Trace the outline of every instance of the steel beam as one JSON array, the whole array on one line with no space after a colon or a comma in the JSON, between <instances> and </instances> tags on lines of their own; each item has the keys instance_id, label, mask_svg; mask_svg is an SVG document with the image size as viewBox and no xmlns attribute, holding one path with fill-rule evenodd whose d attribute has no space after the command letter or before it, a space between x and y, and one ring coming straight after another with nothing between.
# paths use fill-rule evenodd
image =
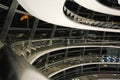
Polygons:
<instances>
[{"instance_id":1,"label":"steel beam","mask_svg":"<svg viewBox=\"0 0 120 80\"><path fill-rule=\"evenodd\" d=\"M5 41L8 33L8 31L10 27L13 20L15 14L15 10L16 10L18 6L18 2L15 0L13 0L13 1L10 7L5 21L1 32L1 38L2 36L1 40Z\"/></svg>"},{"instance_id":2,"label":"steel beam","mask_svg":"<svg viewBox=\"0 0 120 80\"><path fill-rule=\"evenodd\" d=\"M33 39L38 25L39 21L40 20L36 18L34 22L33 26L30 33L29 39Z\"/></svg>"}]
</instances>

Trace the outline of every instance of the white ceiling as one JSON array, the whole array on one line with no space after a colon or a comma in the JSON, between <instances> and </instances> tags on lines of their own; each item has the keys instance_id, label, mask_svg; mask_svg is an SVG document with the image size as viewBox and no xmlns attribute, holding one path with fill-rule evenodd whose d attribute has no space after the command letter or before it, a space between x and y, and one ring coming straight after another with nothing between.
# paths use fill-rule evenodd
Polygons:
<instances>
[{"instance_id":1,"label":"white ceiling","mask_svg":"<svg viewBox=\"0 0 120 80\"><path fill-rule=\"evenodd\" d=\"M49 23L50 23L54 24L68 27L73 28L81 29L90 30L102 31L111 32L120 32L120 30L116 29L110 29L102 28L94 27L86 25L80 24L76 22L74 22L66 17L63 12L63 6L66 0L18 0L18 1L29 13L38 18ZM89 2L93 1L91 0L92 1L88 1ZM83 0L79 0L82 1L83 1ZM85 3L88 4L87 2ZM88 0L85 0L86 1Z\"/></svg>"}]
</instances>

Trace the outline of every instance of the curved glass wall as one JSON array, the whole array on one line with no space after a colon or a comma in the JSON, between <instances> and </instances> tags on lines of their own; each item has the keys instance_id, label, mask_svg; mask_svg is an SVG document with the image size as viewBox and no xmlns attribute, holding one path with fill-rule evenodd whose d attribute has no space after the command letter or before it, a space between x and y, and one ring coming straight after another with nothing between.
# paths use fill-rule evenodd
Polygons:
<instances>
[{"instance_id":1,"label":"curved glass wall","mask_svg":"<svg viewBox=\"0 0 120 80\"><path fill-rule=\"evenodd\" d=\"M51 76L50 76L52 80L73 80L77 77L83 76L84 75L90 75L105 74L107 73L112 74L117 74L115 75L119 74L119 71L120 67L119 66L120 64L101 64L97 63L95 64L91 64L78 66L76 67L66 68L66 69L55 74ZM113 79L113 77L108 76L110 77L107 76L108 79L109 77ZM79 79L79 78L76 80L85 80L83 79ZM116 76L117 80L118 79L120 78Z\"/></svg>"},{"instance_id":2,"label":"curved glass wall","mask_svg":"<svg viewBox=\"0 0 120 80\"><path fill-rule=\"evenodd\" d=\"M32 40L20 41L16 42L11 45L13 49L14 49L17 54L23 57L25 57L25 58L37 53L40 51L42 51L48 49L58 47L71 46L88 45L113 45L117 46L115 45L119 46L120 44L120 33L104 32L97 31L81 30L73 30L71 34L71 37L56 38L48 39Z\"/></svg>"},{"instance_id":3,"label":"curved glass wall","mask_svg":"<svg viewBox=\"0 0 120 80\"><path fill-rule=\"evenodd\" d=\"M120 27L119 20L120 22L119 17L120 16L115 16L106 14L100 13L93 11L87 9L79 5L75 2L73 1L67 0L64 6L63 10L66 16L70 19L76 22L87 25L98 27L105 28L120 29L120 28L119 25ZM74 8L70 6L73 5L74 7Z\"/></svg>"},{"instance_id":4,"label":"curved glass wall","mask_svg":"<svg viewBox=\"0 0 120 80\"><path fill-rule=\"evenodd\" d=\"M102 47L81 47L79 48L72 48L59 50L48 53L40 57L36 60L35 61L33 64L36 68L39 68L37 69L43 73L43 74L47 76L51 74L64 68L65 68L76 65L80 64L89 63L93 63L97 62L108 63L108 62L113 63L113 62L118 63L120 62L120 52L119 48ZM103 59L103 56L107 56L105 57ZM85 66L86 68L88 67L86 66Z\"/></svg>"},{"instance_id":5,"label":"curved glass wall","mask_svg":"<svg viewBox=\"0 0 120 80\"><path fill-rule=\"evenodd\" d=\"M120 10L120 5L118 3L119 0L96 0L99 2L104 5L109 7L112 8Z\"/></svg>"}]
</instances>

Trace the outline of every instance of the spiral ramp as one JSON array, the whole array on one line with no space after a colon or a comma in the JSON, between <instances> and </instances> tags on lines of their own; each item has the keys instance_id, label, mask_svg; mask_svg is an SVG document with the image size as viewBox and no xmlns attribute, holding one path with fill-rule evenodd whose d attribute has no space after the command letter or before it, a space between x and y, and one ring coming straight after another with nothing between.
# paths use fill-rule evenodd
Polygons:
<instances>
[{"instance_id":1,"label":"spiral ramp","mask_svg":"<svg viewBox=\"0 0 120 80\"><path fill-rule=\"evenodd\" d=\"M109 32L114 32L119 33L120 31L119 29L115 29L105 28L97 27L90 25L82 24L78 23L75 21L71 20L64 14L64 10L66 10L66 7L65 9L64 5L66 1L67 0L30 0L18 0L19 3L32 15L40 19L49 23L50 23L54 24L68 27L73 28L88 30L100 31ZM0 50L5 51L4 54L7 54L6 50L7 51L8 51L11 56L7 55L5 55L6 59L6 61L5 63L9 62L11 64L9 64L10 66L17 65L12 69L15 70L15 73L10 71L10 75L6 73L4 73L8 75L8 78L4 78L3 80L48 80L30 65L25 61L20 59L20 58L15 55L14 54L7 46L1 47L4 47ZM101 13L117 16L120 16L120 11L115 9L112 9L102 5L95 0L87 1L89 0L74 0L76 3L88 9ZM32 64L36 60L40 57L48 53L50 51L44 51L40 53L38 53L38 54L31 57L30 57L28 61ZM81 65L76 65L57 71L59 72L52 73L54 74L49 75L49 79L52 76L56 75L58 73L68 69L80 66ZM70 14L72 16L80 18L79 17L81 16L79 16L68 10L67 9L67 14ZM89 66L89 64L96 64L100 65L104 63L88 63ZM100 47L112 47L116 48L113 46L101 46L97 45ZM21 68L21 65L23 69L21 71L17 71L20 70L17 68ZM66 48L70 48L68 47L62 47L62 49ZM82 67L79 68L82 68L83 66L84 65L88 65L86 64L82 64ZM119 66L119 63L115 63L115 64ZM12 77L14 76L18 76L16 78ZM13 75L16 73L17 73L17 75ZM85 19L83 16L82 19ZM75 46L73 47L77 47L79 46ZM82 46L80 47L84 47L86 46ZM92 47L94 46L90 46L88 47ZM119 48L118 45L117 48ZM117 69L119 69L118 66ZM55 50L50 50L53 51ZM110 63L105 63L108 64ZM31 75L26 75L29 74ZM92 21L94 21L93 19ZM26 68L27 66L27 70ZM2 80L2 78L0 79ZM32 77L33 76L35 77Z\"/></svg>"},{"instance_id":2,"label":"spiral ramp","mask_svg":"<svg viewBox=\"0 0 120 80\"><path fill-rule=\"evenodd\" d=\"M92 1L86 0L73 0L76 2L80 5L85 7L91 10L96 11L102 13L109 14L113 15L120 16L120 10L117 10L106 6L100 3L96 0L90 0Z\"/></svg>"},{"instance_id":3,"label":"spiral ramp","mask_svg":"<svg viewBox=\"0 0 120 80\"><path fill-rule=\"evenodd\" d=\"M19 3L32 15L38 18L39 19L40 19L49 23L50 23L63 26L74 28L80 29L93 30L99 31L114 32L119 32L119 30L117 29L107 29L95 27L81 24L79 24L68 19L63 12L63 8L66 0L57 0L59 1L53 0L50 1L44 0L28 1L29 0L23 1L25 0L18 0ZM110 13L113 15L117 15L118 16L120 12L119 10L109 9L108 7L107 11L105 6L101 6L101 4L98 9L97 8L95 5L97 5L97 4L96 0L89 1L85 0L83 0L83 2L84 3L90 7L91 4L92 6L92 2L96 2L95 3L93 6L93 8L96 8L97 10L93 10L95 11L99 10L99 11L103 12ZM81 0L75 0L77 3L83 6L87 8L87 6L84 6L85 5L78 2L82 2ZM105 10L100 10L103 9L104 9L105 7Z\"/></svg>"}]
</instances>

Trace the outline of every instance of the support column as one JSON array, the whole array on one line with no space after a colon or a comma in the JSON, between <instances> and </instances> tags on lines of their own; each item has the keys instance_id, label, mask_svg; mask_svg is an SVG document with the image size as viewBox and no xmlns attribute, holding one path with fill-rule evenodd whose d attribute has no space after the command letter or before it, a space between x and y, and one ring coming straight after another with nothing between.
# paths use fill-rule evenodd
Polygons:
<instances>
[{"instance_id":1,"label":"support column","mask_svg":"<svg viewBox=\"0 0 120 80\"><path fill-rule=\"evenodd\" d=\"M84 58L85 50L85 46L83 49L83 56Z\"/></svg>"},{"instance_id":2,"label":"support column","mask_svg":"<svg viewBox=\"0 0 120 80\"><path fill-rule=\"evenodd\" d=\"M49 60L49 54L47 54L45 66L46 70L47 69Z\"/></svg>"},{"instance_id":3,"label":"support column","mask_svg":"<svg viewBox=\"0 0 120 80\"><path fill-rule=\"evenodd\" d=\"M73 30L73 29L70 29L70 31L68 36L70 39L72 34Z\"/></svg>"},{"instance_id":4,"label":"support column","mask_svg":"<svg viewBox=\"0 0 120 80\"><path fill-rule=\"evenodd\" d=\"M106 32L103 33L103 37L101 43L102 45L105 39Z\"/></svg>"},{"instance_id":5,"label":"support column","mask_svg":"<svg viewBox=\"0 0 120 80\"><path fill-rule=\"evenodd\" d=\"M81 66L81 76L83 73L83 66Z\"/></svg>"},{"instance_id":6,"label":"support column","mask_svg":"<svg viewBox=\"0 0 120 80\"><path fill-rule=\"evenodd\" d=\"M100 56L102 56L102 50L103 50L101 46L100 51Z\"/></svg>"},{"instance_id":7,"label":"support column","mask_svg":"<svg viewBox=\"0 0 120 80\"><path fill-rule=\"evenodd\" d=\"M92 15L90 19L94 19L93 18L95 14L95 12L92 12Z\"/></svg>"},{"instance_id":8,"label":"support column","mask_svg":"<svg viewBox=\"0 0 120 80\"><path fill-rule=\"evenodd\" d=\"M30 33L29 39L32 39L30 40L34 39L34 36L39 22L39 19L36 18L33 24L33 26Z\"/></svg>"},{"instance_id":9,"label":"support column","mask_svg":"<svg viewBox=\"0 0 120 80\"><path fill-rule=\"evenodd\" d=\"M54 38L55 30L56 32L57 25L54 25L53 28L51 35L51 38Z\"/></svg>"},{"instance_id":10,"label":"support column","mask_svg":"<svg viewBox=\"0 0 120 80\"><path fill-rule=\"evenodd\" d=\"M10 27L13 20L15 13L16 8L17 10L18 4L17 0L13 0L13 1L9 9L8 13L6 17L6 19L3 26L1 33L1 38L2 36L1 40L5 41Z\"/></svg>"},{"instance_id":11,"label":"support column","mask_svg":"<svg viewBox=\"0 0 120 80\"><path fill-rule=\"evenodd\" d=\"M100 72L100 64L98 64L98 72Z\"/></svg>"},{"instance_id":12,"label":"support column","mask_svg":"<svg viewBox=\"0 0 120 80\"><path fill-rule=\"evenodd\" d=\"M77 9L76 14L78 14L81 8L81 7L80 5Z\"/></svg>"},{"instance_id":13,"label":"support column","mask_svg":"<svg viewBox=\"0 0 120 80\"><path fill-rule=\"evenodd\" d=\"M67 59L68 53L68 49L66 49L65 54L65 59Z\"/></svg>"},{"instance_id":14,"label":"support column","mask_svg":"<svg viewBox=\"0 0 120 80\"><path fill-rule=\"evenodd\" d=\"M31 48L30 48L32 45L32 41L34 38L35 32L39 22L39 19L36 18L34 21L33 26L31 30L28 42L28 46L27 46L31 51ZM30 55L32 54L31 52Z\"/></svg>"},{"instance_id":15,"label":"support column","mask_svg":"<svg viewBox=\"0 0 120 80\"><path fill-rule=\"evenodd\" d=\"M120 50L118 48L118 56L120 59Z\"/></svg>"},{"instance_id":16,"label":"support column","mask_svg":"<svg viewBox=\"0 0 120 80\"><path fill-rule=\"evenodd\" d=\"M85 41L85 45L88 41L88 37L89 31L90 30L86 31L85 38L84 36Z\"/></svg>"},{"instance_id":17,"label":"support column","mask_svg":"<svg viewBox=\"0 0 120 80\"><path fill-rule=\"evenodd\" d=\"M119 73L119 64L117 64L117 73Z\"/></svg>"}]
</instances>

